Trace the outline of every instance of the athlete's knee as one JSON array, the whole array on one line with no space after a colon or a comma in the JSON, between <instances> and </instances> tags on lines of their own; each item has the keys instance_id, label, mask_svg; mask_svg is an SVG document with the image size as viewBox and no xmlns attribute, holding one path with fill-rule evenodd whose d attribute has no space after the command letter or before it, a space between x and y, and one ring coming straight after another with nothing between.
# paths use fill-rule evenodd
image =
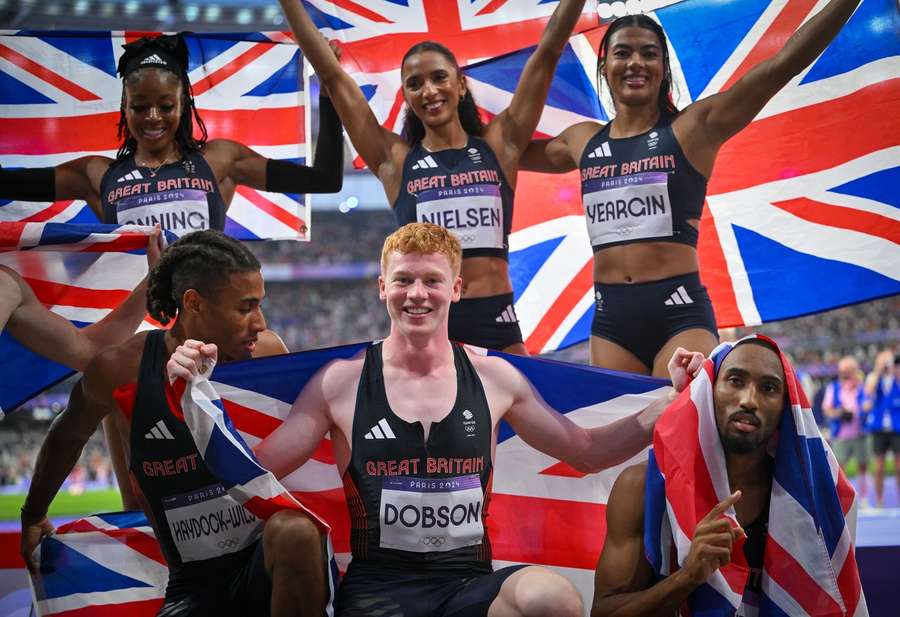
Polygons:
<instances>
[{"instance_id":1,"label":"athlete's knee","mask_svg":"<svg viewBox=\"0 0 900 617\"><path fill-rule=\"evenodd\" d=\"M584 613L583 603L580 594L572 583L564 577L547 569L535 567L525 574L516 587L515 596L515 602L518 612L525 617L582 617Z\"/></svg>"},{"instance_id":2,"label":"athlete's knee","mask_svg":"<svg viewBox=\"0 0 900 617\"><path fill-rule=\"evenodd\" d=\"M282 511L275 514L268 519L263 530L264 553L266 557L267 564L272 564L272 560L295 559L306 560L312 557L317 557L321 550L321 535L319 530L313 522L304 514L294 511Z\"/></svg>"}]
</instances>

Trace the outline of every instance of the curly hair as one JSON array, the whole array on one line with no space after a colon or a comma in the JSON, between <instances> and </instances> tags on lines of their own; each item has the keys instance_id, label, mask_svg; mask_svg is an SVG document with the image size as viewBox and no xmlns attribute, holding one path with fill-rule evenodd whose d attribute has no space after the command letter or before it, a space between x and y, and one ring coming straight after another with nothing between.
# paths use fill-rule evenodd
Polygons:
<instances>
[{"instance_id":1,"label":"curly hair","mask_svg":"<svg viewBox=\"0 0 900 617\"><path fill-rule=\"evenodd\" d=\"M664 75L660 87L658 99L658 106L661 112L668 114L677 114L678 110L674 103L672 87L673 83L671 65L666 36L662 27L654 19L642 14L619 17L610 24L600 43L598 51L597 80L598 86L601 82L600 76L601 70L605 64L608 53L608 49L611 37L618 30L628 27L639 27L652 31L658 38L660 45L663 62Z\"/></svg>"},{"instance_id":2,"label":"curly hair","mask_svg":"<svg viewBox=\"0 0 900 617\"><path fill-rule=\"evenodd\" d=\"M147 309L152 317L164 325L177 316L182 307L182 299L187 289L194 289L205 297L213 297L223 289L231 274L260 271L260 262L247 247L238 241L214 230L204 230L187 234L169 246L163 253L158 263L148 276Z\"/></svg>"},{"instance_id":3,"label":"curly hair","mask_svg":"<svg viewBox=\"0 0 900 617\"><path fill-rule=\"evenodd\" d=\"M465 94L459 102L457 112L464 131L469 135L482 136L484 131L484 124L479 113L472 92L467 88ZM401 68L411 56L421 53L430 51L438 53L445 57L459 74L462 74L454 54L445 46L433 41L423 41L410 48L404 56L401 63ZM401 136L410 144L414 144L422 140L425 135L425 125L409 106L407 106Z\"/></svg>"},{"instance_id":4,"label":"curly hair","mask_svg":"<svg viewBox=\"0 0 900 617\"><path fill-rule=\"evenodd\" d=\"M127 88L138 84L148 71L157 71L162 75L174 76L182 86L181 97L182 108L179 124L175 137L181 156L202 151L208 139L207 129L196 108L191 85L187 74L188 58L188 48L181 34L153 38L145 37L124 46L125 50L118 63L118 71L123 77L123 86L117 134L120 144L116 157L117 161L134 154L138 143L128 129L125 109L126 105ZM157 50L173 61L165 67L149 67L127 70L134 60L145 54L149 50ZM194 138L194 121L200 132L200 139Z\"/></svg>"},{"instance_id":5,"label":"curly hair","mask_svg":"<svg viewBox=\"0 0 900 617\"><path fill-rule=\"evenodd\" d=\"M461 245L458 239L453 233L442 227L431 223L421 222L415 222L404 225L387 237L384 243L381 258L382 274L386 271L388 257L394 252L405 254L413 253L432 254L439 253L447 256L450 262L452 272L456 275L460 272L462 253Z\"/></svg>"}]
</instances>

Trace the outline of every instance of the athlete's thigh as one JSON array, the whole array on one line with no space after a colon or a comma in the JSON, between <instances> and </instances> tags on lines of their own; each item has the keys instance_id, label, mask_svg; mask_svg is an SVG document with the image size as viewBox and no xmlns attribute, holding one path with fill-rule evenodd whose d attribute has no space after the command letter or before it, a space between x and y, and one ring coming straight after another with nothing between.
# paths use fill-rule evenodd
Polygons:
<instances>
[{"instance_id":1,"label":"athlete's thigh","mask_svg":"<svg viewBox=\"0 0 900 617\"><path fill-rule=\"evenodd\" d=\"M708 330L700 328L692 328L679 332L667 341L654 358L653 376L668 378L669 376L667 365L678 346L691 351L702 352L706 357L718 344L716 337Z\"/></svg>"},{"instance_id":2,"label":"athlete's thigh","mask_svg":"<svg viewBox=\"0 0 900 617\"><path fill-rule=\"evenodd\" d=\"M604 368L641 374L650 374L650 369L630 351L611 341L591 334L590 343L591 365Z\"/></svg>"}]
</instances>

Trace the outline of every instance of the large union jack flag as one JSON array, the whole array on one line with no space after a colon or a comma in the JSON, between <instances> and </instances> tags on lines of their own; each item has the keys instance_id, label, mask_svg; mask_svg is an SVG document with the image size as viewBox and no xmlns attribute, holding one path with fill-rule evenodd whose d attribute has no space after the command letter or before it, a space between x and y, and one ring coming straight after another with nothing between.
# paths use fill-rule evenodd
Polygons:
<instances>
[{"instance_id":1,"label":"large union jack flag","mask_svg":"<svg viewBox=\"0 0 900 617\"><path fill-rule=\"evenodd\" d=\"M115 72L122 44L153 33L118 32L0 31L0 164L11 167L49 167L87 154L114 157L118 144L116 137L123 83ZM306 157L306 92L300 70L300 55L292 40L280 33L209 34L194 34L187 37L190 54L188 72L199 111L211 138L233 139L270 158L304 161ZM307 239L309 212L301 197L259 191L239 186L229 209L225 232L240 239ZM95 223L96 219L84 202L63 201L51 204L0 201L0 221Z\"/></svg>"},{"instance_id":2,"label":"large union jack flag","mask_svg":"<svg viewBox=\"0 0 900 617\"><path fill-rule=\"evenodd\" d=\"M712 179L700 234L701 277L709 288L720 326L750 325L804 315L900 292L900 190L900 18L893 0L864 0L851 20L822 56L784 88L749 127L722 147ZM530 50L555 2L506 0L369 2L303 0L325 35L347 41L347 66L365 92L379 120L394 130L400 129L402 101L399 91L399 57L413 43L429 37L447 43L458 53L480 107L488 118L507 106ZM587 339L593 303L591 253L583 218L577 174L556 177L522 173L519 177L510 258L517 312L528 349L534 354L564 347ZM673 3L650 13L668 32L679 107L726 89L756 63L774 54L800 25L824 5L824 1L695 0ZM609 97L597 97L597 49L606 25L585 29L591 22L586 15L564 52L536 136L552 136L581 119L607 120L614 115Z\"/></svg>"}]
</instances>

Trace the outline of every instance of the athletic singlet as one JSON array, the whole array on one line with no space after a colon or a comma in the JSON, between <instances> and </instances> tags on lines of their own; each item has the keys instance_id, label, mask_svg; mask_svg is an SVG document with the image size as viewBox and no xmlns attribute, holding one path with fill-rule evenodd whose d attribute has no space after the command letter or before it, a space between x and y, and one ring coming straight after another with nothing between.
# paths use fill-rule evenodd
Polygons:
<instances>
[{"instance_id":1,"label":"athletic singlet","mask_svg":"<svg viewBox=\"0 0 900 617\"><path fill-rule=\"evenodd\" d=\"M588 141L580 161L582 200L591 244L595 252L607 247L642 241L668 241L697 246L698 230L686 221L701 218L706 193L707 181L686 159L671 127L674 116L663 113L656 125L647 132L628 138L610 138L610 122Z\"/></svg>"},{"instance_id":2,"label":"athletic singlet","mask_svg":"<svg viewBox=\"0 0 900 617\"><path fill-rule=\"evenodd\" d=\"M131 420L131 453L130 470L136 479L152 511L153 527L171 572L202 574L207 569L252 544L261 534L262 522L231 498L205 465L185 422L171 412L166 398L164 380L167 355L164 339L165 331L156 329L147 335L141 361Z\"/></svg>"},{"instance_id":3,"label":"athletic singlet","mask_svg":"<svg viewBox=\"0 0 900 617\"><path fill-rule=\"evenodd\" d=\"M469 136L466 148L428 152L419 141L411 149L404 160L401 190L392 207L399 226L414 222L431 222L452 231L460 241L463 249L463 257L488 256L508 260L508 238L511 228L514 193L504 176L494 152L485 141L477 137Z\"/></svg>"},{"instance_id":4,"label":"athletic singlet","mask_svg":"<svg viewBox=\"0 0 900 617\"><path fill-rule=\"evenodd\" d=\"M764 565L764 553L767 536L767 528L769 512L769 505L767 502L760 514L754 522L744 527L747 538L743 547L743 551L749 567L750 571L743 593L742 603L736 612L734 617L757 617L759 610L762 588L762 573Z\"/></svg>"},{"instance_id":5,"label":"athletic singlet","mask_svg":"<svg viewBox=\"0 0 900 617\"><path fill-rule=\"evenodd\" d=\"M351 461L342 478L351 519L351 549L354 561L417 567L421 571L469 571L491 567L491 550L486 525L492 468L491 454L492 432L491 416L481 381L462 347L452 344L457 377L457 397L448 416L432 424L426 443L422 423L407 422L395 415L388 404L383 377L382 343L368 347L358 388L351 440Z\"/></svg>"},{"instance_id":6,"label":"athletic singlet","mask_svg":"<svg viewBox=\"0 0 900 617\"><path fill-rule=\"evenodd\" d=\"M104 223L132 224L152 226L157 223L164 229L172 232L179 237L190 232L207 229L224 230L226 205L219 191L215 177L209 165L201 154L193 153L179 161L164 165L154 173L150 168L136 166L133 155L111 165L101 180L101 199Z\"/></svg>"}]
</instances>

